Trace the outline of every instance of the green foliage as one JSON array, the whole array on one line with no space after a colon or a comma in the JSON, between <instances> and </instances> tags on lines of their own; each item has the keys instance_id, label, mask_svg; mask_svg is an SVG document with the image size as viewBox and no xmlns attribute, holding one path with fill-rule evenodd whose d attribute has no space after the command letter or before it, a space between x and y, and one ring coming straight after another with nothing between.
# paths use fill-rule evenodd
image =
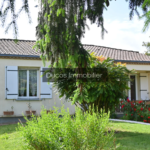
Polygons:
<instances>
[{"instance_id":1,"label":"green foliage","mask_svg":"<svg viewBox=\"0 0 150 150\"><path fill-rule=\"evenodd\" d=\"M150 10L148 11L147 11L144 13L145 14L140 17L141 19L145 18L143 30L144 33L146 30L146 28L147 30L150 24ZM145 55L150 56L150 42L143 42L143 45L142 46L146 47L147 51L146 50ZM144 2L142 6L144 8L149 8L150 6L150 1L148 0L144 0Z\"/></svg>"},{"instance_id":2,"label":"green foliage","mask_svg":"<svg viewBox=\"0 0 150 150\"><path fill-rule=\"evenodd\" d=\"M9 137L7 133L4 134L4 135L0 137L0 139L3 139L8 140Z\"/></svg>"},{"instance_id":3,"label":"green foliage","mask_svg":"<svg viewBox=\"0 0 150 150\"><path fill-rule=\"evenodd\" d=\"M103 26L103 13L104 9L110 5L110 2L108 2L112 0L100 0L102 1L96 0L78 0L74 1L70 0L60 0L62 1L56 0L47 0L49 1L40 0L39 2L39 6L42 2L43 3L42 7L46 8L49 7L53 7L51 11L50 10L50 14L55 13L56 9L57 11L57 17L59 17L62 12L62 17L65 17L66 13L67 7L71 4L77 8L76 11L72 10L67 12L68 13L70 14L70 12L74 14L78 13L76 12L81 12L81 19L83 19L83 16L86 15L88 16L88 19L90 19L92 23L96 23L95 22L100 26L102 27L102 36L105 30ZM31 17L30 17L28 0L22 0L22 5L17 13L16 11L15 13L15 6L17 1L15 0L2 0L0 3L0 21L4 24L7 18L10 11L11 16L11 20L10 21L6 26L6 33L10 27L11 25L12 27L13 25L15 38L17 38L18 31L17 20L23 10L28 15L29 21L31 21ZM129 1L130 14L130 18L132 18L134 14L135 11L138 16L139 14L137 8L142 6L143 2L144 3L143 7L143 11L146 12L147 10L147 8L148 0L139 0L127 0L125 1ZM59 4L66 8L64 9L63 9L60 7L56 8L55 6L59 5L60 6ZM44 12L43 16L41 17L46 17ZM48 18L50 18L50 15L47 15ZM38 5L34 6L37 7ZM71 13L70 17L72 15ZM51 19L47 20L50 21L50 20ZM85 8L85 12L84 10Z\"/></svg>"},{"instance_id":4,"label":"green foliage","mask_svg":"<svg viewBox=\"0 0 150 150\"><path fill-rule=\"evenodd\" d=\"M145 18L144 27L143 26L143 31L147 31L145 30L149 27L150 21L150 10L146 12L145 13L145 14L141 16L141 18ZM147 7L148 9L150 6L150 1L148 0L144 0L144 2L142 6L143 8Z\"/></svg>"},{"instance_id":5,"label":"green foliage","mask_svg":"<svg viewBox=\"0 0 150 150\"><path fill-rule=\"evenodd\" d=\"M115 111L116 110L115 106L116 105L112 106L112 108L110 112L110 118L113 119L118 119L117 115Z\"/></svg>"},{"instance_id":6,"label":"green foliage","mask_svg":"<svg viewBox=\"0 0 150 150\"><path fill-rule=\"evenodd\" d=\"M135 12L139 18L140 16L140 15L137 9L138 7L142 8L144 14L145 13L146 13L148 9L148 6L147 5L143 6L144 0L127 0L125 1L129 1L129 9L131 10L129 15L130 17L130 19L132 19L134 15Z\"/></svg>"},{"instance_id":7,"label":"green foliage","mask_svg":"<svg viewBox=\"0 0 150 150\"><path fill-rule=\"evenodd\" d=\"M40 2L41 4L40 8L41 8L38 19L39 23L37 27L37 34L38 40L35 45L34 48L41 51L43 60L44 62L43 56L46 56L47 60L51 60L50 61L53 68L54 63L58 64L59 59L63 59L62 67L66 67L65 66L70 58L76 66L79 66L83 64L86 66L88 59L88 54L81 43L81 36L82 38L85 32L86 21L87 20L85 19L90 18L91 11L86 10L91 9L98 6L97 3L99 3L100 10L103 10L105 1L104 0L91 3L93 2L87 0L88 7L87 8L85 7L86 3L85 1L81 0L72 0L74 1L68 0L70 1L62 0L52 0L50 1L44 0ZM97 16L93 17L95 18L99 18L97 21L101 26L103 29L103 22L102 15L101 15L103 11L98 11L94 9ZM92 3L93 7L91 5Z\"/></svg>"},{"instance_id":8,"label":"green foliage","mask_svg":"<svg viewBox=\"0 0 150 150\"><path fill-rule=\"evenodd\" d=\"M107 112L109 108L110 110L114 105L119 103L119 99L121 98L125 98L126 93L124 92L128 89L127 82L130 81L128 74L132 72L128 70L124 64L119 63L115 64L113 60L108 58L106 60L103 56L99 57L94 56L94 54L91 54L90 61L88 64L85 72L88 74L93 74L92 69L96 69L95 75L96 74L102 74L102 76L100 80L94 81L90 78L86 78L85 80L78 78L74 79L70 78L67 79L57 78L54 84L57 88L59 90L60 96L60 97L64 96L68 99L69 99L74 103L82 104L82 107L83 105L85 112L88 108L88 106L93 105L93 104L99 108L99 110L104 107ZM66 67L67 69L67 67L71 68L72 67L71 62L68 62L68 64ZM75 75L79 73L73 70L71 70L73 71L69 73ZM62 70L62 74L67 74L68 77L69 72L63 72ZM61 72L57 72L55 74L59 73Z\"/></svg>"},{"instance_id":9,"label":"green foliage","mask_svg":"<svg viewBox=\"0 0 150 150\"><path fill-rule=\"evenodd\" d=\"M6 27L5 32L7 33L11 26L12 28L13 26L14 35L17 40L18 30L17 21L19 17L23 10L26 14L27 14L29 19L29 23L31 23L31 19L29 9L28 0L22 0L23 4L20 8L18 12L16 12L16 0L11 0L5 1L7 0L2 0L0 3L0 21L2 22L2 26L4 27L6 22L6 20L8 17L8 15L11 15L11 19L9 21L8 25Z\"/></svg>"},{"instance_id":10,"label":"green foliage","mask_svg":"<svg viewBox=\"0 0 150 150\"><path fill-rule=\"evenodd\" d=\"M123 112L124 114L123 119L129 120L142 121L150 123L150 105L146 105L146 103L142 101L140 101L137 103L127 100L128 101L121 101Z\"/></svg>"},{"instance_id":11,"label":"green foliage","mask_svg":"<svg viewBox=\"0 0 150 150\"><path fill-rule=\"evenodd\" d=\"M36 118L35 116L31 116L34 117L30 120L27 120L27 125L23 126L20 123L18 129L23 137L24 141L26 144L25 149L52 150L61 150L59 149L66 150L71 150L69 149L76 150L94 150L92 149L98 150L103 149L107 144L107 147L112 146L113 136L113 131L108 132L108 130L109 114L107 114L102 111L99 113L90 109L90 111L83 114L81 110L82 109L76 108L76 114L74 118L71 117L69 111L62 108L60 113L58 112L58 108L54 108L54 113L50 114L46 114L46 112L44 109L41 113L41 117ZM58 116L62 116L61 118Z\"/></svg>"},{"instance_id":12,"label":"green foliage","mask_svg":"<svg viewBox=\"0 0 150 150\"><path fill-rule=\"evenodd\" d=\"M142 46L146 47L147 51L146 50L145 55L150 56L150 42L143 42L143 45Z\"/></svg>"},{"instance_id":13,"label":"green foliage","mask_svg":"<svg viewBox=\"0 0 150 150\"><path fill-rule=\"evenodd\" d=\"M56 61L58 63L59 59L64 59L63 68L67 63L67 62L71 57L73 63L79 67L83 65L86 67L88 59L88 54L81 43L81 38L85 35L86 20L89 19L91 23L95 23L101 27L102 32L102 37L104 36L104 32L107 32L104 27L103 22L104 24L103 12L109 5L109 0L60 0L43 0L40 1L41 5L41 10L39 13L38 21L39 21L37 28L37 34L38 40L36 43L35 47L37 50L41 49L42 56L44 55L50 61L52 66L53 66ZM137 7L141 7L144 1L145 0L129 0L129 5L131 10L130 14L130 18L133 18L134 10L138 15ZM142 7L145 12L147 11L146 7ZM50 40L46 41L48 36Z\"/></svg>"}]
</instances>

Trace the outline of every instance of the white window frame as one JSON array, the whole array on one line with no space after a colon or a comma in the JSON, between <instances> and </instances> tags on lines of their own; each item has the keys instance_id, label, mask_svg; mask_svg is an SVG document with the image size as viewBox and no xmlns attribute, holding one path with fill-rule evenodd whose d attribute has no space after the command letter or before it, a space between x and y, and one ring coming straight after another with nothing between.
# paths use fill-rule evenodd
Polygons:
<instances>
[{"instance_id":1,"label":"white window frame","mask_svg":"<svg viewBox=\"0 0 150 150\"><path fill-rule=\"evenodd\" d=\"M32 99L39 98L39 69L35 68L18 68L18 71L22 70L26 70L27 72L27 96L19 96L19 71L18 74L18 98L21 99ZM29 70L36 70L37 72L37 96L29 96Z\"/></svg>"}]
</instances>

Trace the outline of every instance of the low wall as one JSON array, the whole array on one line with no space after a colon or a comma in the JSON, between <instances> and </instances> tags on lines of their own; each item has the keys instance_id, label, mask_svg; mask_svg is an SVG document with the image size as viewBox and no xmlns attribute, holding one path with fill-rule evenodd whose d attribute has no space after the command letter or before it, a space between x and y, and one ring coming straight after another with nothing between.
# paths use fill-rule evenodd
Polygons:
<instances>
[{"instance_id":1,"label":"low wall","mask_svg":"<svg viewBox=\"0 0 150 150\"><path fill-rule=\"evenodd\" d=\"M27 121L21 116L19 117L0 117L0 125L9 124L18 123L19 121L19 120L23 123ZM28 116L28 118L29 118L29 117Z\"/></svg>"}]
</instances>

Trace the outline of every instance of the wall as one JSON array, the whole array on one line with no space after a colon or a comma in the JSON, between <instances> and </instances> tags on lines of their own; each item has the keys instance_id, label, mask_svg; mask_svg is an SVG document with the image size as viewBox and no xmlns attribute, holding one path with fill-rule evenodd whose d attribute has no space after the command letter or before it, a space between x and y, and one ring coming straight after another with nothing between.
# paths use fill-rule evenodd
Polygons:
<instances>
[{"instance_id":1,"label":"wall","mask_svg":"<svg viewBox=\"0 0 150 150\"><path fill-rule=\"evenodd\" d=\"M137 71L150 71L150 65L148 64L128 64L125 66L129 69L135 69Z\"/></svg>"},{"instance_id":2,"label":"wall","mask_svg":"<svg viewBox=\"0 0 150 150\"><path fill-rule=\"evenodd\" d=\"M25 101L7 100L5 98L5 67L8 66L17 66L22 67L20 66L31 67L39 67L39 71L41 66L42 68L43 66L43 64L41 60L35 60L17 59L0 59L0 117L7 117L3 115L3 111L11 111L11 108L13 105L14 109L14 116L12 117L18 116L22 116L22 114L25 114L25 111L28 110L28 105L29 101ZM75 106L70 104L72 103L70 102L66 102L64 98L61 100L59 99L59 95L54 92L54 87L53 90L53 94L52 99L47 99L40 101L30 101L32 108L32 110L36 110L37 114L40 114L41 108L44 105L45 108L48 109L53 108L53 106L60 107L63 103L65 106L65 108L69 108L70 112L70 114L74 114L75 110ZM41 79L39 77L39 83ZM39 84L39 89L40 89L40 85ZM47 65L48 67L48 64ZM39 72L40 74L40 71Z\"/></svg>"},{"instance_id":3,"label":"wall","mask_svg":"<svg viewBox=\"0 0 150 150\"><path fill-rule=\"evenodd\" d=\"M136 96L137 100L141 100L142 98L141 99L142 95L141 97L141 92L140 90L144 87L141 87L141 82L142 82L140 77L142 73L143 74L147 76L147 83L148 85L147 92L145 92L145 97L148 97L147 101L149 98L150 100L150 72L149 74L150 70L150 65L148 64L127 64L126 67L130 70L134 69L136 73L135 72L136 78ZM130 98L130 91L129 89L129 95L128 95Z\"/></svg>"}]
</instances>

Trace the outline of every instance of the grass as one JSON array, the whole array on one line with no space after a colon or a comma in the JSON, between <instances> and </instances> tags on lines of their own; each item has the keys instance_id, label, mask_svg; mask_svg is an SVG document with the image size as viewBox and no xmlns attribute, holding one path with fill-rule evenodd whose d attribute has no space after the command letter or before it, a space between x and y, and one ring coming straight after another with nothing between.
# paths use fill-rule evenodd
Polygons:
<instances>
[{"instance_id":1,"label":"grass","mask_svg":"<svg viewBox=\"0 0 150 150\"><path fill-rule=\"evenodd\" d=\"M120 147L116 149L119 150L150 150L150 126L148 125L134 124L130 123L116 122L110 122L110 128L114 129L115 131L119 131L119 132L115 134L116 140L116 144L119 143L120 143ZM11 125L6 125L0 126L0 150L22 150L22 145L24 144L22 141L22 137L20 136L18 131L16 131L16 129L17 125L15 124Z\"/></svg>"},{"instance_id":2,"label":"grass","mask_svg":"<svg viewBox=\"0 0 150 150\"><path fill-rule=\"evenodd\" d=\"M21 150L21 145L23 144L22 139L20 136L18 131L16 131L17 124L13 124L9 125L6 125L0 126L0 150Z\"/></svg>"},{"instance_id":3,"label":"grass","mask_svg":"<svg viewBox=\"0 0 150 150\"><path fill-rule=\"evenodd\" d=\"M150 150L150 125L135 124L131 123L117 122L110 122L110 127L116 131L120 131L119 132L115 134L116 138L116 143L120 143L120 147L116 149L119 150Z\"/></svg>"}]
</instances>

